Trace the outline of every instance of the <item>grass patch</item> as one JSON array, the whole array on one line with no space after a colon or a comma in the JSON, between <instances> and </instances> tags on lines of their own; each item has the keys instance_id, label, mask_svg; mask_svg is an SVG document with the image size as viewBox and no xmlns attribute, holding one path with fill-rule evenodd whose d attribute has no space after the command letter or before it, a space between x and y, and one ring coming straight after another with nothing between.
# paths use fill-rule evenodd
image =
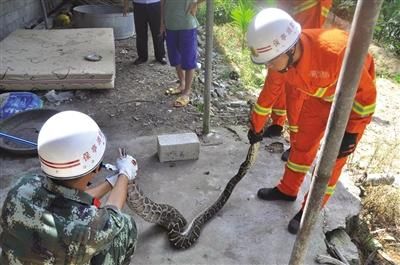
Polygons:
<instances>
[{"instance_id":1,"label":"grass patch","mask_svg":"<svg viewBox=\"0 0 400 265\"><path fill-rule=\"evenodd\" d=\"M398 243L400 239L400 189L389 185L369 187L366 188L366 195L363 202L362 218L366 221L370 231L375 231L374 236L383 246L384 251L389 254L392 259L396 261L400 261L400 253L398 247ZM387 241L388 236L394 239Z\"/></svg>"},{"instance_id":2,"label":"grass patch","mask_svg":"<svg viewBox=\"0 0 400 265\"><path fill-rule=\"evenodd\" d=\"M393 162L397 156L400 149L400 143L396 142L388 143L385 141L380 141L375 144L374 152L369 161L366 171L373 173L390 172L393 167Z\"/></svg>"},{"instance_id":3,"label":"grass patch","mask_svg":"<svg viewBox=\"0 0 400 265\"><path fill-rule=\"evenodd\" d=\"M396 74L394 77L394 81L399 84L400 84L400 74Z\"/></svg>"},{"instance_id":4,"label":"grass patch","mask_svg":"<svg viewBox=\"0 0 400 265\"><path fill-rule=\"evenodd\" d=\"M228 63L238 72L240 76L240 80L246 90L255 90L259 89L263 86L265 77L265 67L259 65L253 64L250 58L250 52L247 48L242 50L241 45L240 30L230 24L225 24L221 25L216 25L214 28L214 32L216 40L218 47L224 54Z\"/></svg>"},{"instance_id":5,"label":"grass patch","mask_svg":"<svg viewBox=\"0 0 400 265\"><path fill-rule=\"evenodd\" d=\"M387 174L393 172L394 168L398 169L398 154L400 151L400 141L397 134L392 137L384 138L377 135L372 137L376 137L373 142L368 144L369 147L367 153L360 151L355 154L350 155L347 164L347 168L355 172L361 170L364 172L381 174L382 173ZM366 163L361 163L360 160L365 161L369 161Z\"/></svg>"},{"instance_id":6,"label":"grass patch","mask_svg":"<svg viewBox=\"0 0 400 265\"><path fill-rule=\"evenodd\" d=\"M376 72L377 77L391 80L396 83L399 84L400 84L400 74L398 73L394 74L384 69L377 69Z\"/></svg>"},{"instance_id":7,"label":"grass patch","mask_svg":"<svg viewBox=\"0 0 400 265\"><path fill-rule=\"evenodd\" d=\"M369 221L373 228L380 227L378 228L385 227L388 229L393 229L393 231L397 232L397 236L400 236L400 230L396 229L400 226L400 189L396 189L396 188L389 185L384 185L380 186L368 187L367 186L366 191L367 196L363 199L363 208L366 213L372 217Z\"/></svg>"}]
</instances>

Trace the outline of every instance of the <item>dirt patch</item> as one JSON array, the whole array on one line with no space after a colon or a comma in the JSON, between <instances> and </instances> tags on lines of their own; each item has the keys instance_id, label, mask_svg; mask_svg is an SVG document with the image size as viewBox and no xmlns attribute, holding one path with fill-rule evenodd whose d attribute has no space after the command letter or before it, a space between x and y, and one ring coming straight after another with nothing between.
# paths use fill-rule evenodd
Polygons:
<instances>
[{"instance_id":1,"label":"dirt patch","mask_svg":"<svg viewBox=\"0 0 400 265\"><path fill-rule=\"evenodd\" d=\"M68 102L56 103L45 102L45 107L56 108L61 110L74 109L82 111L90 115L95 119L108 135L116 135L130 131L133 137L164 133L174 131L201 131L204 105L203 95L204 85L204 70L197 71L193 86L193 92L191 98L191 104L184 108L174 108L173 104L177 96L165 96L165 90L170 87L178 85L174 68L167 65L162 65L156 62L151 51L148 62L137 66L132 63L136 57L135 39L130 38L125 40L116 41L116 76L114 89L89 91L84 90L74 91L74 95ZM249 110L246 101L249 96L243 92L237 91L237 87L240 87L240 81L228 79L223 81L219 75L214 74L213 88L211 92L211 127L241 124L246 124ZM224 65L221 55L214 53L213 63L217 73L222 74L229 71L229 67ZM204 64L204 60L200 58L200 63ZM37 93L43 95L45 91ZM204 42L204 38L199 40ZM201 48L201 53L205 52ZM222 66L226 70L221 70Z\"/></svg>"}]
</instances>

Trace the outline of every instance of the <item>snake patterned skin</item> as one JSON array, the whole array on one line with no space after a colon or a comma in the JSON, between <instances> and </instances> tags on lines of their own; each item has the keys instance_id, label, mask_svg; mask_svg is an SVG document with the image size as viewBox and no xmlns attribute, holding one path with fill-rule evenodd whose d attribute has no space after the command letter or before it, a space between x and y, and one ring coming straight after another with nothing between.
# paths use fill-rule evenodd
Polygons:
<instances>
[{"instance_id":1,"label":"snake patterned skin","mask_svg":"<svg viewBox=\"0 0 400 265\"><path fill-rule=\"evenodd\" d=\"M132 210L146 221L148 222L157 224L168 230L168 238L173 247L180 249L186 249L192 246L198 239L203 225L216 215L216 214L225 204L227 202L235 187L245 175L256 159L260 143L250 145L245 161L241 165L236 175L230 179L225 188L216 201L202 213L200 214L185 228L187 223L184 217L178 210L171 206L166 204L158 204L144 196L135 183L130 183L128 190L128 195L127 204Z\"/></svg>"},{"instance_id":2,"label":"snake patterned skin","mask_svg":"<svg viewBox=\"0 0 400 265\"><path fill-rule=\"evenodd\" d=\"M128 207L147 222L154 223L163 227L169 231L176 225L183 227L187 224L186 220L180 212L172 206L165 204L159 204L146 197L135 182L128 184L128 192L127 203Z\"/></svg>"}]
</instances>

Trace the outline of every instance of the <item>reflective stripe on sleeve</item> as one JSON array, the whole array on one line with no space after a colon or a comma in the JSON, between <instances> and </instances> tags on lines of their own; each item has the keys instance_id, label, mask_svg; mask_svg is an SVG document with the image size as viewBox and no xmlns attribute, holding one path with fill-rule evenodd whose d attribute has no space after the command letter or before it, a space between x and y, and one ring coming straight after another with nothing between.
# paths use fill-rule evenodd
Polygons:
<instances>
[{"instance_id":1,"label":"reflective stripe on sleeve","mask_svg":"<svg viewBox=\"0 0 400 265\"><path fill-rule=\"evenodd\" d=\"M363 105L360 103L356 101L354 101L352 109L353 111L361 116L366 116L370 115L375 112L376 103L375 103L368 105Z\"/></svg>"}]
</instances>

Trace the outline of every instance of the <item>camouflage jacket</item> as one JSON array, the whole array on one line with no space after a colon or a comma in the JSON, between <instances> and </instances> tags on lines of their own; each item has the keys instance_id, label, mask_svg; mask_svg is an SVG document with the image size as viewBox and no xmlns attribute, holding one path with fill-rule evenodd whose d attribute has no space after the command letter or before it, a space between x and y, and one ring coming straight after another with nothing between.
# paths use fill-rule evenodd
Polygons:
<instances>
[{"instance_id":1,"label":"camouflage jacket","mask_svg":"<svg viewBox=\"0 0 400 265\"><path fill-rule=\"evenodd\" d=\"M123 219L123 214L116 208L109 206L98 208L93 205L94 198L84 192L58 185L49 178L38 175L23 177L17 185L10 190L5 201L2 209L1 224L3 231L0 238L0 245L2 249L2 254L0 258L0 264L89 264L92 257L107 250L113 243L113 239L122 231L129 229Z\"/></svg>"}]
</instances>

